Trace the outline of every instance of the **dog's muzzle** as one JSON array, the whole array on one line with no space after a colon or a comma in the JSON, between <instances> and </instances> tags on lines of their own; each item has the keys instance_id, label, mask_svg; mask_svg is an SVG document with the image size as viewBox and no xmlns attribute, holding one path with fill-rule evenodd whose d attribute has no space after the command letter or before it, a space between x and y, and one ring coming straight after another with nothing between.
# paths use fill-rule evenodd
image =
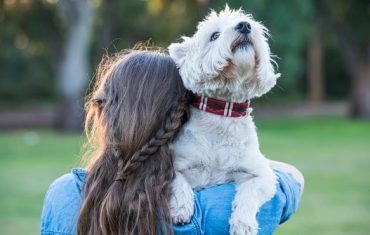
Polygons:
<instances>
[{"instance_id":1,"label":"dog's muzzle","mask_svg":"<svg viewBox=\"0 0 370 235\"><path fill-rule=\"evenodd\" d=\"M231 49L233 53L237 50L240 49L244 49L246 48L252 43L250 39L249 40L249 35L251 32L251 26L248 22L244 21L240 22L233 28L239 33L237 34L239 34L236 39L232 42L231 47Z\"/></svg>"},{"instance_id":2,"label":"dog's muzzle","mask_svg":"<svg viewBox=\"0 0 370 235\"><path fill-rule=\"evenodd\" d=\"M252 45L252 42L247 35L241 34L236 37L236 38L231 44L231 50L234 54L237 50L241 49L245 49L251 45Z\"/></svg>"}]
</instances>

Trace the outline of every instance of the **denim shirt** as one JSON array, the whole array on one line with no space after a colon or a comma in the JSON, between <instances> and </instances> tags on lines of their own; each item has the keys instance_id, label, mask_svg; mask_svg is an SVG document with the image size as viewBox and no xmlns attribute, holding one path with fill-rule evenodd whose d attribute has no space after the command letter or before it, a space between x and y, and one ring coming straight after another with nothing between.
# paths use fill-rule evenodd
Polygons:
<instances>
[{"instance_id":1,"label":"denim shirt","mask_svg":"<svg viewBox=\"0 0 370 235\"><path fill-rule=\"evenodd\" d=\"M46 194L43 207L41 219L41 235L72 235L76 234L76 228L79 210L83 199L83 191L86 175L86 170L81 168L74 168L70 173L63 176L54 181L49 188ZM176 235L215 235L229 234L229 225L228 221L231 214L232 204L236 191L234 184L224 184L210 187L199 191L195 191L195 206L194 214L190 223L183 225L175 225L173 229ZM297 210L300 199L300 184L294 179L292 175L278 170L274 170L278 178L276 186L277 191L273 198L262 206L257 214L257 218L259 225L259 230L258 235L265 235L272 234L280 224L288 220L293 213Z\"/></svg>"}]
</instances>

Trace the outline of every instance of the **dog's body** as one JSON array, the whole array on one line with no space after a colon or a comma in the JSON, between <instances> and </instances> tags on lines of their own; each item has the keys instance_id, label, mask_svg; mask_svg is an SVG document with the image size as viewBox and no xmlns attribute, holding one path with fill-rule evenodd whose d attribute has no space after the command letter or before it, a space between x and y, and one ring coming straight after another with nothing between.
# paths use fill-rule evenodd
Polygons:
<instances>
[{"instance_id":1,"label":"dog's body","mask_svg":"<svg viewBox=\"0 0 370 235\"><path fill-rule=\"evenodd\" d=\"M193 214L194 202L192 188L199 189L212 185L234 181L238 190L233 203L233 211L230 221L230 234L256 234L258 230L256 215L261 205L270 199L275 193L275 185L276 177L269 165L268 160L261 154L254 123L250 115L235 118L216 115L191 107L191 113L190 120L184 125L178 138L173 145L176 175L173 185L173 196L170 202L172 215L174 223L181 223L188 222ZM219 14L213 12L198 26L198 30L192 38L184 38L185 42L172 44L169 48L170 54L177 64L186 88L197 94L231 102L241 102L264 94L274 86L279 74L275 74L270 57L270 51L265 36L266 30L263 26L241 11L233 11L227 8Z\"/></svg>"}]
</instances>

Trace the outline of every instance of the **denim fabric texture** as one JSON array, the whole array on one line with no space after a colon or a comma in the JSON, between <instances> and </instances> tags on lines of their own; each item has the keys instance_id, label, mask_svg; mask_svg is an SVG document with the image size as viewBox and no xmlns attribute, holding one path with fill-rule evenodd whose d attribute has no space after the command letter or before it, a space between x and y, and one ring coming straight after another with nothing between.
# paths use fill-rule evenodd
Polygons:
<instances>
[{"instance_id":1,"label":"denim fabric texture","mask_svg":"<svg viewBox=\"0 0 370 235\"><path fill-rule=\"evenodd\" d=\"M86 170L82 168L74 168L71 172L55 180L49 188L45 196L41 219L40 235L72 235L76 234L76 227L78 214L83 198L83 191L86 174ZM190 223L179 226L175 225L174 230L176 235L227 235L229 228L228 221L231 214L231 207L236 191L234 184L223 184L214 186L195 192L195 212ZM257 215L257 219L260 227L258 235L267 235L271 234L277 229L278 225L288 220L298 207L300 199L300 185L291 175L274 169L276 175L278 176L277 191L274 197L263 205Z\"/></svg>"}]
</instances>

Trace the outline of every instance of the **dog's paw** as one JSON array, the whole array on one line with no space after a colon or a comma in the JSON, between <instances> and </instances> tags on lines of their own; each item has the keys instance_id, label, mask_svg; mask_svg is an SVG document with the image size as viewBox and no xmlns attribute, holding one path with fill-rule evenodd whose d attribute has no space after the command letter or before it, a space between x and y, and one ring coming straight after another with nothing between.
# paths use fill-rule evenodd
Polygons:
<instances>
[{"instance_id":1,"label":"dog's paw","mask_svg":"<svg viewBox=\"0 0 370 235\"><path fill-rule=\"evenodd\" d=\"M170 201L170 209L172 220L174 224L182 224L189 223L194 212L194 198L193 191L189 191L191 192L184 193L187 195L173 195Z\"/></svg>"},{"instance_id":2,"label":"dog's paw","mask_svg":"<svg viewBox=\"0 0 370 235\"><path fill-rule=\"evenodd\" d=\"M233 215L230 220L230 235L256 235L258 232L258 224L256 220L257 219L252 219L248 220L236 218Z\"/></svg>"}]
</instances>

